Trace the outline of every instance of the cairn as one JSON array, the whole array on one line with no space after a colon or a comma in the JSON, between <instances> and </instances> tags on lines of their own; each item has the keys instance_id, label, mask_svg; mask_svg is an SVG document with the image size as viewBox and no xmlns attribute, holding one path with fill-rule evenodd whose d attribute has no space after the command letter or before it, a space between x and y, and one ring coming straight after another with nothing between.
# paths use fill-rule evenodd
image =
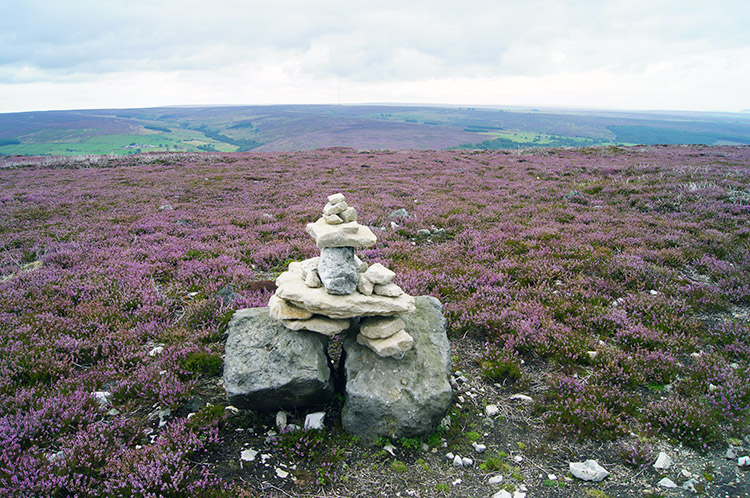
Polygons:
<instances>
[{"instance_id":1,"label":"cairn","mask_svg":"<svg viewBox=\"0 0 750 498\"><path fill-rule=\"evenodd\" d=\"M276 279L277 290L268 303L270 317L280 321L286 327L292 330L306 330L330 336L346 331L353 325L355 319L359 324L358 343L369 348L381 357L400 357L413 346L413 339L405 329L405 322L397 316L415 310L415 300L393 282L395 273L379 263L368 265L357 257L354 250L372 246L378 240L369 227L357 224L357 211L348 205L342 193L329 196L320 219L307 225L306 231L314 240L321 253L319 257L291 263L288 270Z\"/></svg>"}]
</instances>

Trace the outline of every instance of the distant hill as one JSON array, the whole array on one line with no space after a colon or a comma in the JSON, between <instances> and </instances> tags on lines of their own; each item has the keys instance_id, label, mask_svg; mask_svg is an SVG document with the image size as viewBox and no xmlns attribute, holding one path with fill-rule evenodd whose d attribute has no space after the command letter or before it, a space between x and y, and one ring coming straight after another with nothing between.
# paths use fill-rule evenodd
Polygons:
<instances>
[{"instance_id":1,"label":"distant hill","mask_svg":"<svg viewBox=\"0 0 750 498\"><path fill-rule=\"evenodd\" d=\"M434 149L467 148L509 149L539 147L651 144L750 144L750 116L745 114L681 112L637 112L517 109L389 105L287 105L276 106L177 107L56 111L0 114L0 155L35 155L128 154L155 151L292 151L341 146L363 149Z\"/></svg>"}]
</instances>

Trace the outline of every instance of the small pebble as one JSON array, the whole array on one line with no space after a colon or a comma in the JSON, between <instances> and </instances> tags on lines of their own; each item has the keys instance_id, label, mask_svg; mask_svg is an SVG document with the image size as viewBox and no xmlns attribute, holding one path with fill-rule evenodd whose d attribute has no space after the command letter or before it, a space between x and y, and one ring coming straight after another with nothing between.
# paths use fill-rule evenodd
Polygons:
<instances>
[{"instance_id":1,"label":"small pebble","mask_svg":"<svg viewBox=\"0 0 750 498\"><path fill-rule=\"evenodd\" d=\"M503 481L503 477L502 475L498 475L490 478L488 482L491 484L497 484L502 482Z\"/></svg>"},{"instance_id":2,"label":"small pebble","mask_svg":"<svg viewBox=\"0 0 750 498\"><path fill-rule=\"evenodd\" d=\"M467 457L463 457L462 460L462 465L465 467L469 467L473 466L473 461L472 459Z\"/></svg>"},{"instance_id":3,"label":"small pebble","mask_svg":"<svg viewBox=\"0 0 750 498\"><path fill-rule=\"evenodd\" d=\"M445 458L452 461L454 459L455 455L451 452L450 452L446 454Z\"/></svg>"},{"instance_id":4,"label":"small pebble","mask_svg":"<svg viewBox=\"0 0 750 498\"><path fill-rule=\"evenodd\" d=\"M453 460L453 466L456 467L461 467L463 466L463 462L462 458L458 455L456 455Z\"/></svg>"},{"instance_id":5,"label":"small pebble","mask_svg":"<svg viewBox=\"0 0 750 498\"><path fill-rule=\"evenodd\" d=\"M486 415L491 417L499 413L499 409L497 405L490 404L492 405L487 405L484 410Z\"/></svg>"}]
</instances>

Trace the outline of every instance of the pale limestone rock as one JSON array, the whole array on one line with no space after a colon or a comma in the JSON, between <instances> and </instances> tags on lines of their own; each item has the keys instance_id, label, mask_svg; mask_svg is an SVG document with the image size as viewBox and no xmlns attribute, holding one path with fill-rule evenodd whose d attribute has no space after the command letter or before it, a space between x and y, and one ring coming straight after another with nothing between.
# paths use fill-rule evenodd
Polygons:
<instances>
[{"instance_id":1,"label":"pale limestone rock","mask_svg":"<svg viewBox=\"0 0 750 498\"><path fill-rule=\"evenodd\" d=\"M344 223L344 219L338 215L324 215L323 218L326 223L330 225L338 225Z\"/></svg>"},{"instance_id":2,"label":"pale limestone rock","mask_svg":"<svg viewBox=\"0 0 750 498\"><path fill-rule=\"evenodd\" d=\"M383 285L387 284L391 282L395 276L396 273L379 263L375 263L369 267L365 273L365 277L369 280L374 284L378 284Z\"/></svg>"},{"instance_id":3,"label":"pale limestone rock","mask_svg":"<svg viewBox=\"0 0 750 498\"><path fill-rule=\"evenodd\" d=\"M337 225L330 225L322 218L313 223L308 223L306 227L306 231L315 241L317 247L321 249L329 247L370 247L378 240L370 229L366 226L360 225L356 222L344 223Z\"/></svg>"},{"instance_id":4,"label":"pale limestone rock","mask_svg":"<svg viewBox=\"0 0 750 498\"><path fill-rule=\"evenodd\" d=\"M381 339L389 337L400 331L405 329L405 324L402 319L395 317L372 317L366 319L360 326L360 333L366 337L372 339Z\"/></svg>"},{"instance_id":5,"label":"pale limestone rock","mask_svg":"<svg viewBox=\"0 0 750 498\"><path fill-rule=\"evenodd\" d=\"M346 210L338 214L338 215L343 221L344 222L355 222L357 219L357 214L355 208L349 206Z\"/></svg>"},{"instance_id":6,"label":"pale limestone rock","mask_svg":"<svg viewBox=\"0 0 750 498\"><path fill-rule=\"evenodd\" d=\"M391 297L397 297L405 293L403 291L398 285L391 283L383 285L376 284L373 288L373 293L380 296Z\"/></svg>"},{"instance_id":7,"label":"pale limestone rock","mask_svg":"<svg viewBox=\"0 0 750 498\"><path fill-rule=\"evenodd\" d=\"M317 271L313 272L309 272L305 278L305 285L311 288L319 288L323 285L318 275Z\"/></svg>"},{"instance_id":8,"label":"pale limestone rock","mask_svg":"<svg viewBox=\"0 0 750 498\"><path fill-rule=\"evenodd\" d=\"M337 215L347 210L349 207L345 201L343 201L335 204L329 203L324 206L323 212L324 216L326 215L330 216L331 215Z\"/></svg>"},{"instance_id":9,"label":"pale limestone rock","mask_svg":"<svg viewBox=\"0 0 750 498\"><path fill-rule=\"evenodd\" d=\"M335 319L324 316L315 316L311 318L303 320L281 320L282 324L286 327L292 330L305 330L322 334L330 337L339 333L349 328L349 320L345 319Z\"/></svg>"},{"instance_id":10,"label":"pale limestone rock","mask_svg":"<svg viewBox=\"0 0 750 498\"><path fill-rule=\"evenodd\" d=\"M662 479L657 483L658 486L666 488L676 488L678 487L676 483L670 479L666 477Z\"/></svg>"},{"instance_id":11,"label":"pale limestone rock","mask_svg":"<svg viewBox=\"0 0 750 498\"><path fill-rule=\"evenodd\" d=\"M373 294L374 284L367 279L361 272L358 278L357 289L360 293L366 296L370 296Z\"/></svg>"},{"instance_id":12,"label":"pale limestone rock","mask_svg":"<svg viewBox=\"0 0 750 498\"><path fill-rule=\"evenodd\" d=\"M269 316L274 319L287 320L302 320L311 318L313 314L284 300L275 295L272 295L268 302L269 312Z\"/></svg>"},{"instance_id":13,"label":"pale limestone rock","mask_svg":"<svg viewBox=\"0 0 750 498\"><path fill-rule=\"evenodd\" d=\"M600 465L594 460L589 459L584 462L569 462L569 471L576 477L582 480L597 482L601 481L609 475L609 472Z\"/></svg>"},{"instance_id":14,"label":"pale limestone rock","mask_svg":"<svg viewBox=\"0 0 750 498\"><path fill-rule=\"evenodd\" d=\"M327 199L331 204L337 204L345 201L345 196L341 193L337 193L328 196Z\"/></svg>"},{"instance_id":15,"label":"pale limestone rock","mask_svg":"<svg viewBox=\"0 0 750 498\"><path fill-rule=\"evenodd\" d=\"M298 270L302 271L303 278L311 271L316 271L320 261L320 256L297 262L290 262L288 269L291 270Z\"/></svg>"},{"instance_id":16,"label":"pale limestone rock","mask_svg":"<svg viewBox=\"0 0 750 498\"><path fill-rule=\"evenodd\" d=\"M321 430L325 428L324 424L325 412L314 412L316 413L311 413L306 416L304 424L304 430Z\"/></svg>"},{"instance_id":17,"label":"pale limestone rock","mask_svg":"<svg viewBox=\"0 0 750 498\"><path fill-rule=\"evenodd\" d=\"M405 293L395 298L374 295L367 296L357 292L346 295L329 295L324 288L311 288L306 286L298 266L290 264L290 270L281 274L276 281L277 286L276 295L303 309L315 314L321 314L335 319L378 315L387 316L410 312L415 310L415 302L413 297Z\"/></svg>"},{"instance_id":18,"label":"pale limestone rock","mask_svg":"<svg viewBox=\"0 0 750 498\"><path fill-rule=\"evenodd\" d=\"M357 267L357 271L360 273L364 273L368 268L368 264L363 261L355 254L354 261L355 259L355 264Z\"/></svg>"},{"instance_id":19,"label":"pale limestone rock","mask_svg":"<svg viewBox=\"0 0 750 498\"><path fill-rule=\"evenodd\" d=\"M413 347L414 340L404 329L391 336L383 339L372 339L360 334L357 335L356 342L369 348L381 357L388 357L398 355L407 351Z\"/></svg>"},{"instance_id":20,"label":"pale limestone rock","mask_svg":"<svg viewBox=\"0 0 750 498\"><path fill-rule=\"evenodd\" d=\"M658 469L667 470L672 466L673 462L672 458L666 453L662 451L659 454L657 459L653 465L654 468Z\"/></svg>"}]
</instances>

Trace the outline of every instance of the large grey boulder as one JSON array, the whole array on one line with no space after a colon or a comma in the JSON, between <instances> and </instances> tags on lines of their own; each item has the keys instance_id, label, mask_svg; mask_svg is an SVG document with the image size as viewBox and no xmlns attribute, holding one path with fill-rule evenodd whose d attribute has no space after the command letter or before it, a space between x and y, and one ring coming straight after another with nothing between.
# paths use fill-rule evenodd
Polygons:
<instances>
[{"instance_id":1,"label":"large grey boulder","mask_svg":"<svg viewBox=\"0 0 750 498\"><path fill-rule=\"evenodd\" d=\"M344 341L345 403L342 412L342 425L348 431L358 436L365 442L371 442L380 436L393 438L410 437L432 433L445 414L453 397L449 382L450 368L450 348L446 333L446 326L440 301L430 296L420 296L415 299L416 311L399 316L405 322L405 329L414 339L413 348L405 353L401 359L381 357L367 347L357 343L355 334L349 334Z\"/></svg>"},{"instance_id":2,"label":"large grey boulder","mask_svg":"<svg viewBox=\"0 0 750 498\"><path fill-rule=\"evenodd\" d=\"M356 290L358 279L357 265L354 258L354 247L332 247L322 249L320 259L318 266L318 274L321 281L326 290L329 294L342 295L346 295L350 294Z\"/></svg>"},{"instance_id":3,"label":"large grey boulder","mask_svg":"<svg viewBox=\"0 0 750 498\"><path fill-rule=\"evenodd\" d=\"M324 402L330 399L333 393L333 385L326 352L328 340L326 336L312 332L290 330L277 320L270 318L268 307L237 310L229 324L224 366L224 385L229 402L238 408L268 410L286 409Z\"/></svg>"}]
</instances>

